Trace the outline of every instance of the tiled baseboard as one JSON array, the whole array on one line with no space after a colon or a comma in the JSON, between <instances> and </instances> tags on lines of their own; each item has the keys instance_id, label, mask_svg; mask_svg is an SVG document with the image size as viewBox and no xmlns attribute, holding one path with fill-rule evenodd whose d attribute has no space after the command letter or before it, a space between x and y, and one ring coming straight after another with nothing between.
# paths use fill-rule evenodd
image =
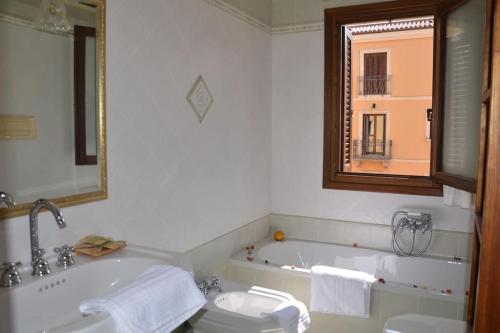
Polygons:
<instances>
[{"instance_id":1,"label":"tiled baseboard","mask_svg":"<svg viewBox=\"0 0 500 333\"><path fill-rule=\"evenodd\" d=\"M353 222L287 215L277 214L271 214L270 218L271 226L271 231L280 230L284 231L287 237L298 239L349 245L357 244L358 246L389 251L391 251L391 238L392 240L391 227L388 225L383 225ZM431 243L425 254L428 255L453 258L458 257L465 259L469 259L471 255L472 234L450 231L434 230Z\"/></svg>"},{"instance_id":2,"label":"tiled baseboard","mask_svg":"<svg viewBox=\"0 0 500 333\"><path fill-rule=\"evenodd\" d=\"M251 222L244 226L208 242L202 245L190 250L183 254L183 260L190 261L196 280L199 281L211 276L222 276L229 258L235 253L241 250L246 246L268 237L270 229L270 219L268 215Z\"/></svg>"}]
</instances>

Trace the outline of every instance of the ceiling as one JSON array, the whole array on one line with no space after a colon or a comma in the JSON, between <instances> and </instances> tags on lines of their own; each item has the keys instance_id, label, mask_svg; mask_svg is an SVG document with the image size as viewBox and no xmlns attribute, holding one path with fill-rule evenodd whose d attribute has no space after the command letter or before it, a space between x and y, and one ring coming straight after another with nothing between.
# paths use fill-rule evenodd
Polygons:
<instances>
[{"instance_id":1,"label":"ceiling","mask_svg":"<svg viewBox=\"0 0 500 333\"><path fill-rule=\"evenodd\" d=\"M322 22L325 8L353 5L377 2L382 0L222 0L233 6L263 23L269 26L274 27Z\"/></svg>"}]
</instances>

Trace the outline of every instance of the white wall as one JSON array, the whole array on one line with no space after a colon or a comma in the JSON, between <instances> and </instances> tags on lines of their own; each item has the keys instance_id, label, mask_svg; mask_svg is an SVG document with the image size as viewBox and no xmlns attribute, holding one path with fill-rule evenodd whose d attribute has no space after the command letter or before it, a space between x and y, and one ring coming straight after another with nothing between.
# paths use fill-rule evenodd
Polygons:
<instances>
[{"instance_id":1,"label":"white wall","mask_svg":"<svg viewBox=\"0 0 500 333\"><path fill-rule=\"evenodd\" d=\"M41 245L48 250L53 246L73 242L89 233L100 233L131 242L174 251L185 251L270 213L271 137L271 36L200 0L109 0L107 5L107 91L109 200L64 209L68 227L59 231L47 213L43 213L40 222ZM24 216L0 224L0 259L20 260L29 257L28 217ZM184 98L199 74L203 75L215 101L201 125Z\"/></svg>"},{"instance_id":2,"label":"white wall","mask_svg":"<svg viewBox=\"0 0 500 333\"><path fill-rule=\"evenodd\" d=\"M436 228L443 230L465 231L470 232L472 224L472 216L471 211L443 206L441 197L431 197L322 189L323 146L324 44L324 31L273 35L272 76L272 213L295 215L340 220L380 224L390 224L391 215L400 208L421 208L431 211Z\"/></svg>"},{"instance_id":3,"label":"white wall","mask_svg":"<svg viewBox=\"0 0 500 333\"><path fill-rule=\"evenodd\" d=\"M322 190L323 110L323 31L272 36L200 0L151 0L143 3L133 0L108 0L107 5L107 88L109 200L63 209L68 221L68 228L59 231L45 212L40 219L41 245L49 250L53 246L72 242L89 233L98 233L140 244L175 251L186 251L271 213L296 215L388 225L391 213L402 207L422 207L431 209L438 228L447 230L470 231L470 212L443 206L441 198L360 192ZM30 255L27 216L0 223L0 261L25 259ZM215 101L201 125L184 98L199 74L203 75Z\"/></svg>"}]
</instances>

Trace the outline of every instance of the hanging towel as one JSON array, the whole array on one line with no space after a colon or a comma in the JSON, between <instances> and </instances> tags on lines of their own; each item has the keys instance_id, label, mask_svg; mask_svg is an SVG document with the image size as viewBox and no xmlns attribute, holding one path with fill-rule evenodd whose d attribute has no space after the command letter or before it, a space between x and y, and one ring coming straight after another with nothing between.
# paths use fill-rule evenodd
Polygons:
<instances>
[{"instance_id":1,"label":"hanging towel","mask_svg":"<svg viewBox=\"0 0 500 333\"><path fill-rule=\"evenodd\" d=\"M455 206L460 207L464 209L474 209L474 196L472 193L457 189L449 186L443 185L443 200L445 205L451 206Z\"/></svg>"},{"instance_id":2,"label":"hanging towel","mask_svg":"<svg viewBox=\"0 0 500 333\"><path fill-rule=\"evenodd\" d=\"M290 300L283 303L276 308L270 315L278 319L284 329L286 333L303 333L309 328L310 324L310 318L309 313L306 307L302 302L295 300Z\"/></svg>"},{"instance_id":3,"label":"hanging towel","mask_svg":"<svg viewBox=\"0 0 500 333\"><path fill-rule=\"evenodd\" d=\"M109 313L115 322L117 333L169 333L197 312L206 302L205 298L197 287L191 275L178 267L158 265L150 268L131 284L104 297L83 301L80 305L81 314L88 315L102 312Z\"/></svg>"},{"instance_id":4,"label":"hanging towel","mask_svg":"<svg viewBox=\"0 0 500 333\"><path fill-rule=\"evenodd\" d=\"M372 275L362 272L325 266L313 266L311 270L311 288L310 311L353 316L364 318L369 318L370 306L371 286L376 280Z\"/></svg>"}]
</instances>

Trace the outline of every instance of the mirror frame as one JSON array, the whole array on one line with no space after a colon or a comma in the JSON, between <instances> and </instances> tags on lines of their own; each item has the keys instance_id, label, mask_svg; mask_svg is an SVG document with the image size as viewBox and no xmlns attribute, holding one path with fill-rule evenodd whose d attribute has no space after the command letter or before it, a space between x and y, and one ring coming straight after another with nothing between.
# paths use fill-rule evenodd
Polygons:
<instances>
[{"instance_id":1,"label":"mirror frame","mask_svg":"<svg viewBox=\"0 0 500 333\"><path fill-rule=\"evenodd\" d=\"M106 32L105 27L106 15L105 0L98 0L99 11L99 34L98 38L99 50L99 55L98 82L99 86L98 93L99 98L98 113L99 124L98 128L99 140L99 152L98 156L100 165L101 185L101 189L98 191L60 197L52 198L47 198L60 207L67 207L108 199L107 172L106 130L106 114L105 110L106 106L105 94L106 82L105 78L106 70ZM26 215L28 215L33 203L23 203L11 208L0 208L0 220Z\"/></svg>"}]
</instances>

